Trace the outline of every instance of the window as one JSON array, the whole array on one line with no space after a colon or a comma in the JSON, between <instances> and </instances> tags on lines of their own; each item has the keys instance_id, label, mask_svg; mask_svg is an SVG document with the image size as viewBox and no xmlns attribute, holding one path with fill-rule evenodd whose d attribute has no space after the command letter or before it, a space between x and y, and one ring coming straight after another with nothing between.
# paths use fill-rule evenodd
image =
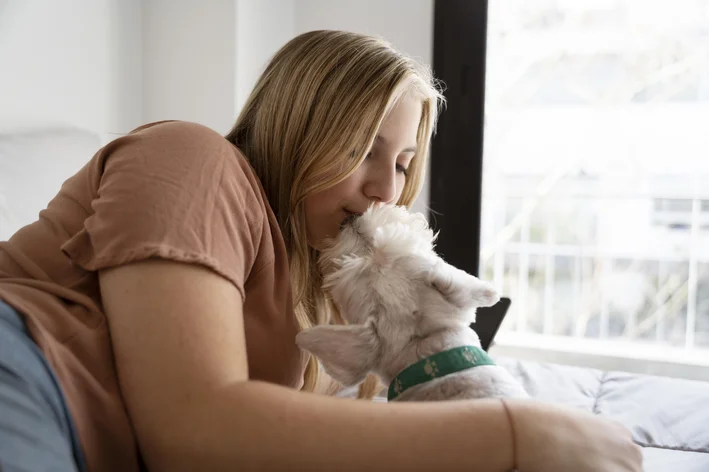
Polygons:
<instances>
[{"instance_id":1,"label":"window","mask_svg":"<svg viewBox=\"0 0 709 472\"><path fill-rule=\"evenodd\" d=\"M579 346L591 354L612 353L621 359L631 352L633 357L709 365L709 89L709 0L677 0L671 3L634 0L507 0L490 2L486 12L486 37L477 43L485 48L485 59L474 72L484 75L484 132L479 216L472 209L465 218L479 218L479 274L495 283L514 302L497 339L538 349L555 344L574 351ZM436 180L444 176L434 161L449 158L433 144L432 209L450 218L452 207L435 189ZM439 140L454 137L442 119ZM434 68L445 59L434 53Z\"/></svg>"}]
</instances>

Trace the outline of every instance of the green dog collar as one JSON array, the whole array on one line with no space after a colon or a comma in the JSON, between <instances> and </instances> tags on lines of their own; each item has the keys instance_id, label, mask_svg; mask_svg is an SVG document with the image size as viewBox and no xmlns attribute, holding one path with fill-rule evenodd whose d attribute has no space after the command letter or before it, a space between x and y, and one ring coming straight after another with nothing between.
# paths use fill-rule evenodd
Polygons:
<instances>
[{"instance_id":1,"label":"green dog collar","mask_svg":"<svg viewBox=\"0 0 709 472\"><path fill-rule=\"evenodd\" d=\"M421 360L401 371L393 380L388 389L388 401L392 401L408 389L416 385L457 372L478 366L495 365L491 358L481 348L474 346L463 346L441 352Z\"/></svg>"}]
</instances>

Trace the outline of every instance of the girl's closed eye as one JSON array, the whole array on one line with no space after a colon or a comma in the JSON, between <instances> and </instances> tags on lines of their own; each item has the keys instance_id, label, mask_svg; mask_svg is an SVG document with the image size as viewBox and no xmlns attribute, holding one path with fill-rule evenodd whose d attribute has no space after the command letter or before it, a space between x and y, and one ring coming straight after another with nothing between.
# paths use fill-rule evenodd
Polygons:
<instances>
[{"instance_id":1,"label":"girl's closed eye","mask_svg":"<svg viewBox=\"0 0 709 472\"><path fill-rule=\"evenodd\" d=\"M408 174L408 167L402 164L397 163L396 166L396 172L405 176L409 175ZM370 151L366 153L365 159L369 159L373 157L373 153L374 152Z\"/></svg>"}]
</instances>

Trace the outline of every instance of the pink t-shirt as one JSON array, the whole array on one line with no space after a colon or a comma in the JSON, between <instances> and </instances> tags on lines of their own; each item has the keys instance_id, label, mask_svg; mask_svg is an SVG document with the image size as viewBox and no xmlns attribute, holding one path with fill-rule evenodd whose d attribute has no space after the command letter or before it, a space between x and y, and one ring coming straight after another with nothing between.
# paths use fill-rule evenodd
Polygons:
<instances>
[{"instance_id":1,"label":"pink t-shirt","mask_svg":"<svg viewBox=\"0 0 709 472\"><path fill-rule=\"evenodd\" d=\"M244 299L244 317L250 378L300 388L306 359L294 342L297 326L293 310L287 253L280 231L259 181L245 157L224 137L201 125L183 122L160 122L144 126L102 148L78 173L67 181L36 222L21 229L8 242L0 242L0 298L25 315L28 329L56 372L76 424L90 470L104 472L131 472L139 470L138 446L118 384L108 326L99 289L98 270L150 258L158 258L203 265L233 283Z\"/></svg>"}]
</instances>

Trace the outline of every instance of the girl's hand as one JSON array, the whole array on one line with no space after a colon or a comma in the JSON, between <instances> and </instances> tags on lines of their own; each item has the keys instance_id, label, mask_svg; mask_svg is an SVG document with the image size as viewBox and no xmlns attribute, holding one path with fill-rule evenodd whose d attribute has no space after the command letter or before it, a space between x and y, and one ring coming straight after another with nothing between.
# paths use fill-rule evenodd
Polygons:
<instances>
[{"instance_id":1,"label":"girl's hand","mask_svg":"<svg viewBox=\"0 0 709 472\"><path fill-rule=\"evenodd\" d=\"M642 449L633 443L630 431L619 423L605 419L575 408L561 407L527 401L506 400L514 431L518 467L521 472L568 472L642 472Z\"/></svg>"}]
</instances>

